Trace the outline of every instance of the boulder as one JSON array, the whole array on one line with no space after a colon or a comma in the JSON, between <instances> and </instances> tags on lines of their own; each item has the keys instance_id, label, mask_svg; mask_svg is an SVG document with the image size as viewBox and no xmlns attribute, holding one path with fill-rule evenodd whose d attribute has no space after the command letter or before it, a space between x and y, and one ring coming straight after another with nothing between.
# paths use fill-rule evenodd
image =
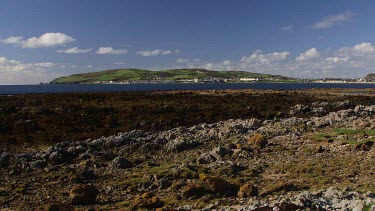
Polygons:
<instances>
[{"instance_id":1,"label":"boulder","mask_svg":"<svg viewBox=\"0 0 375 211\"><path fill-rule=\"evenodd\" d=\"M247 183L243 185L242 185L239 190L237 194L238 198L244 198L253 196L257 196L258 195L258 191L257 187L256 187L251 183Z\"/></svg>"},{"instance_id":2,"label":"boulder","mask_svg":"<svg viewBox=\"0 0 375 211\"><path fill-rule=\"evenodd\" d=\"M212 140L217 140L218 138L218 130L214 128L213 128L209 130L207 134L208 137Z\"/></svg>"},{"instance_id":3,"label":"boulder","mask_svg":"<svg viewBox=\"0 0 375 211\"><path fill-rule=\"evenodd\" d=\"M194 141L195 140L177 139L173 139L175 140L170 140L166 145L167 149L171 151L178 152L180 152L197 147L199 145L198 142Z\"/></svg>"},{"instance_id":4,"label":"boulder","mask_svg":"<svg viewBox=\"0 0 375 211\"><path fill-rule=\"evenodd\" d=\"M307 106L300 104L299 104L295 105L296 106L290 108L290 114L291 116L299 114L304 114L310 111L310 110Z\"/></svg>"},{"instance_id":5,"label":"boulder","mask_svg":"<svg viewBox=\"0 0 375 211\"><path fill-rule=\"evenodd\" d=\"M49 155L48 160L52 165L57 165L65 163L71 161L72 159L71 155L65 150L56 150Z\"/></svg>"},{"instance_id":6,"label":"boulder","mask_svg":"<svg viewBox=\"0 0 375 211\"><path fill-rule=\"evenodd\" d=\"M313 108L311 111L311 113L315 116L316 116L320 117L325 115L329 113L329 112L322 107L317 107L319 108Z\"/></svg>"},{"instance_id":7,"label":"boulder","mask_svg":"<svg viewBox=\"0 0 375 211\"><path fill-rule=\"evenodd\" d=\"M202 154L197 158L197 162L200 164L208 164L217 160L217 158L208 153L204 153Z\"/></svg>"},{"instance_id":8,"label":"boulder","mask_svg":"<svg viewBox=\"0 0 375 211\"><path fill-rule=\"evenodd\" d=\"M99 193L99 191L95 186L91 185L75 185L70 192L70 196L72 204L75 205L88 205L93 204L96 202L96 198Z\"/></svg>"},{"instance_id":9,"label":"boulder","mask_svg":"<svg viewBox=\"0 0 375 211\"><path fill-rule=\"evenodd\" d=\"M126 159L127 158L121 157L120 156L115 158L111 161L110 165L112 168L121 169L130 168L132 167L132 163Z\"/></svg>"},{"instance_id":10,"label":"boulder","mask_svg":"<svg viewBox=\"0 0 375 211\"><path fill-rule=\"evenodd\" d=\"M348 100L344 100L346 101L339 101L332 103L332 106L336 109L345 109L352 108L356 105L354 103Z\"/></svg>"},{"instance_id":11,"label":"boulder","mask_svg":"<svg viewBox=\"0 0 375 211\"><path fill-rule=\"evenodd\" d=\"M186 185L182 192L182 196L189 198L199 198L205 195L211 191L206 190L202 185L194 183L191 183Z\"/></svg>"},{"instance_id":12,"label":"boulder","mask_svg":"<svg viewBox=\"0 0 375 211\"><path fill-rule=\"evenodd\" d=\"M228 196L234 196L236 195L238 191L238 187L236 185L232 184L225 180L221 178L213 176L208 176L204 174L200 174L199 177L200 180L208 190L212 191L215 194L223 195Z\"/></svg>"},{"instance_id":13,"label":"boulder","mask_svg":"<svg viewBox=\"0 0 375 211\"><path fill-rule=\"evenodd\" d=\"M233 152L225 147L218 145L220 146L216 147L212 150L211 150L210 154L217 159L220 158L224 157L224 156L232 153Z\"/></svg>"}]
</instances>

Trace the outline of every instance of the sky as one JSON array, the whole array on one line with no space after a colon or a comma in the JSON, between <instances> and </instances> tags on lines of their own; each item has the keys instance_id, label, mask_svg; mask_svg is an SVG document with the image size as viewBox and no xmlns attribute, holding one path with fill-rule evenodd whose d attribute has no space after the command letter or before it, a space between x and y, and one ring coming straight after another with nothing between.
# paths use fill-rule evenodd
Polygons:
<instances>
[{"instance_id":1,"label":"sky","mask_svg":"<svg viewBox=\"0 0 375 211\"><path fill-rule=\"evenodd\" d=\"M212 70L237 70L261 73L277 74L299 78L322 78L335 77L346 78L363 77L369 73L375 73L375 1L290 0L109 0L0 0L0 85L11 84L34 84L50 81L57 77L80 73L123 68L137 68L155 70L182 68L204 68Z\"/></svg>"}]
</instances>

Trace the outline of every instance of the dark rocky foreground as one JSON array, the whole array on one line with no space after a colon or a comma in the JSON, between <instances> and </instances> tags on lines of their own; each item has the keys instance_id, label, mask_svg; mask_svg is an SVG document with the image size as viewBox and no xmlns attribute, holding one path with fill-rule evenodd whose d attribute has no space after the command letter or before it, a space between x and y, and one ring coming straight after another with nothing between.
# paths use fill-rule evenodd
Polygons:
<instances>
[{"instance_id":1,"label":"dark rocky foreground","mask_svg":"<svg viewBox=\"0 0 375 211\"><path fill-rule=\"evenodd\" d=\"M345 95L344 92L353 92L353 90L327 90L273 91L245 90L230 91L174 91L110 93L79 93L57 94L35 94L0 96L0 127L1 147L11 149L34 147L39 146L48 146L55 143L82 141L89 138L93 139L133 130L156 131L163 131L183 126L188 127L202 123L213 123L230 119L243 119L256 118L260 120L271 120L275 118L284 118L290 116L289 107L298 104L310 104L314 102L331 102L350 100L357 104L366 105L373 104L373 96L363 95ZM343 108L328 106L327 111L336 111ZM373 93L374 90L354 90L360 93ZM300 117L311 116L309 112L297 114Z\"/></svg>"},{"instance_id":2,"label":"dark rocky foreground","mask_svg":"<svg viewBox=\"0 0 375 211\"><path fill-rule=\"evenodd\" d=\"M103 210L189 210L194 209L221 210L370 210L375 208L375 185L374 168L375 149L373 144L375 140L374 123L375 105L361 105L354 101L315 101L310 103L310 98L303 103L289 105L283 116L270 120L259 118L228 119L214 123L202 123L158 131L133 130L112 136L73 142L61 142L49 147L38 147L12 151L3 149L0 160L0 204L3 209L27 210L34 209L61 210L84 210L88 209Z\"/></svg>"}]
</instances>

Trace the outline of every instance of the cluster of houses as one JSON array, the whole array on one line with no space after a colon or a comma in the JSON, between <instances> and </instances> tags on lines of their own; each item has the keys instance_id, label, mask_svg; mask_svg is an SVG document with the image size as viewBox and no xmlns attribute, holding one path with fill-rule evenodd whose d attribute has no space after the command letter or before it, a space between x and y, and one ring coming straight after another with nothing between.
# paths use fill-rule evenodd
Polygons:
<instances>
[{"instance_id":1,"label":"cluster of houses","mask_svg":"<svg viewBox=\"0 0 375 211\"><path fill-rule=\"evenodd\" d=\"M236 79L228 78L205 78L201 79L197 78L191 79L182 79L184 78L173 80L168 80L161 78L152 78L154 79L142 80L134 80L114 81L96 81L92 83L99 84L124 84L145 83L228 83L241 82L245 82L249 83L250 82L258 82L260 78L240 78Z\"/></svg>"},{"instance_id":2,"label":"cluster of houses","mask_svg":"<svg viewBox=\"0 0 375 211\"><path fill-rule=\"evenodd\" d=\"M363 78L351 78L347 79L339 78L325 78L321 79L302 79L298 80L301 82L308 83L361 83L370 82Z\"/></svg>"}]
</instances>

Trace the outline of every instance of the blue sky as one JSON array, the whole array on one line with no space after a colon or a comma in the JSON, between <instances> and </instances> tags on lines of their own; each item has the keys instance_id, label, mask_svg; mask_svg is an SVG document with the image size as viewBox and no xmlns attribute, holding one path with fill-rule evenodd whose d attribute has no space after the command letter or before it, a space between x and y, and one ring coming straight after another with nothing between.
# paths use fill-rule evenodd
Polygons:
<instances>
[{"instance_id":1,"label":"blue sky","mask_svg":"<svg viewBox=\"0 0 375 211\"><path fill-rule=\"evenodd\" d=\"M78 73L130 67L156 70L176 68L204 68L216 70L241 70L253 72L277 74L303 78L339 77L363 77L368 73L375 72L375 1L335 1L265 0L259 1L241 0L185 0L101 0L0 0L0 84L30 84L42 82L48 82L56 77Z\"/></svg>"}]
</instances>

